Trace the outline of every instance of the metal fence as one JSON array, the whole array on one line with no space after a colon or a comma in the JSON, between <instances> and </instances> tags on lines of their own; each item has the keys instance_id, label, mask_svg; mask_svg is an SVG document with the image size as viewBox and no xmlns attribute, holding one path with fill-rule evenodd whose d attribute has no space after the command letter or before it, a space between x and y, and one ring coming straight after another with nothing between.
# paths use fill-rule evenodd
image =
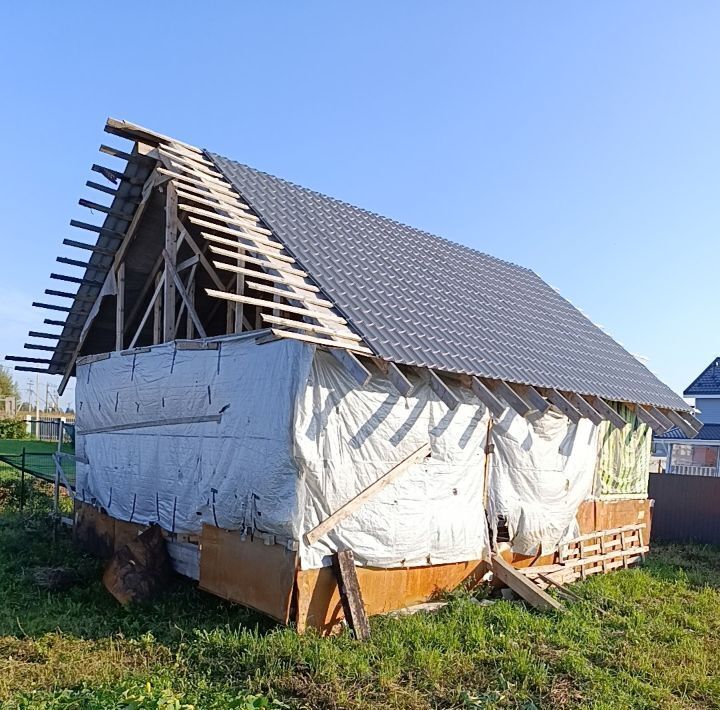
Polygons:
<instances>
[{"instance_id":1,"label":"metal fence","mask_svg":"<svg viewBox=\"0 0 720 710\"><path fill-rule=\"evenodd\" d=\"M695 542L711 544L720 544L720 478L692 475L650 474L649 497L655 500L652 521L652 534L653 540L668 542Z\"/></svg>"}]
</instances>

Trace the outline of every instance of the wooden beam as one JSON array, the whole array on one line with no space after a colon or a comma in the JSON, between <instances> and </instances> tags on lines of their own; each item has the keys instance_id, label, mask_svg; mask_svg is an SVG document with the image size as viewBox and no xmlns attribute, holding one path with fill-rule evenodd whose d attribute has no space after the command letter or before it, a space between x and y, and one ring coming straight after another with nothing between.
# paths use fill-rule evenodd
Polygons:
<instances>
[{"instance_id":1,"label":"wooden beam","mask_svg":"<svg viewBox=\"0 0 720 710\"><path fill-rule=\"evenodd\" d=\"M682 417L674 410L668 410L667 415L668 419L681 429L687 438L693 438L697 435L698 431L693 427Z\"/></svg>"},{"instance_id":2,"label":"wooden beam","mask_svg":"<svg viewBox=\"0 0 720 710\"><path fill-rule=\"evenodd\" d=\"M177 197L174 186L169 183L166 187L165 220L165 245L163 254L165 262L165 272L163 298L163 342L175 340L176 296L176 282L174 277L178 275L175 270L177 258L178 221L177 212Z\"/></svg>"},{"instance_id":3,"label":"wooden beam","mask_svg":"<svg viewBox=\"0 0 720 710\"><path fill-rule=\"evenodd\" d=\"M64 327L67 323L67 321L63 321L45 318L43 322L46 324Z\"/></svg>"},{"instance_id":4,"label":"wooden beam","mask_svg":"<svg viewBox=\"0 0 720 710\"><path fill-rule=\"evenodd\" d=\"M44 293L48 295L72 299L72 300L80 302L94 302L96 298L89 296L85 296L81 295L71 292L49 289L45 289Z\"/></svg>"},{"instance_id":5,"label":"wooden beam","mask_svg":"<svg viewBox=\"0 0 720 710\"><path fill-rule=\"evenodd\" d=\"M234 273L238 273L268 281L272 283L286 284L294 288L312 293L319 293L320 289L310 284L283 276L276 276L265 272L238 266L222 262L212 261L213 265L218 269ZM264 265L268 266L266 261Z\"/></svg>"},{"instance_id":6,"label":"wooden beam","mask_svg":"<svg viewBox=\"0 0 720 710\"><path fill-rule=\"evenodd\" d=\"M703 426L703 422L698 419L689 412L678 411L678 414L693 428L697 431L698 433Z\"/></svg>"},{"instance_id":7,"label":"wooden beam","mask_svg":"<svg viewBox=\"0 0 720 710\"><path fill-rule=\"evenodd\" d=\"M654 432L663 433L668 430L663 424L659 421L646 409L641 405L635 404L632 408L639 420L651 428Z\"/></svg>"},{"instance_id":8,"label":"wooden beam","mask_svg":"<svg viewBox=\"0 0 720 710\"><path fill-rule=\"evenodd\" d=\"M180 228L181 236L199 259L201 264L210 277L216 287L221 290L227 288L205 255L192 237L182 224L180 224Z\"/></svg>"},{"instance_id":9,"label":"wooden beam","mask_svg":"<svg viewBox=\"0 0 720 710\"><path fill-rule=\"evenodd\" d=\"M20 366L16 365L13 370L20 371L30 372L43 373L49 373L49 369L45 368L46 369L34 367Z\"/></svg>"},{"instance_id":10,"label":"wooden beam","mask_svg":"<svg viewBox=\"0 0 720 710\"><path fill-rule=\"evenodd\" d=\"M29 337L34 337L46 339L52 339L60 341L74 341L75 339L71 337L62 336L61 334L48 333L36 331L31 331L28 333Z\"/></svg>"},{"instance_id":11,"label":"wooden beam","mask_svg":"<svg viewBox=\"0 0 720 710\"><path fill-rule=\"evenodd\" d=\"M531 410L531 406L515 392L505 381L497 379L481 378L481 380L493 394L505 400L510 407L521 416L525 417Z\"/></svg>"},{"instance_id":12,"label":"wooden beam","mask_svg":"<svg viewBox=\"0 0 720 710\"><path fill-rule=\"evenodd\" d=\"M341 506L334 512L304 535L305 542L310 546L314 544L322 537L333 529L369 500L393 482L414 465L419 463L431 454L430 444L426 443L402 460L379 478Z\"/></svg>"},{"instance_id":13,"label":"wooden beam","mask_svg":"<svg viewBox=\"0 0 720 710\"><path fill-rule=\"evenodd\" d=\"M248 212L250 206L243 203L238 200L233 203L223 201L216 197L208 200L209 194L198 189L197 192L187 191L188 187L178 187L178 197L184 199L232 214L236 214L244 218L253 222L259 221L259 217Z\"/></svg>"},{"instance_id":14,"label":"wooden beam","mask_svg":"<svg viewBox=\"0 0 720 710\"><path fill-rule=\"evenodd\" d=\"M281 262L275 262L270 257L263 259L252 257L246 255L242 258L246 262L258 265L262 267L270 269L302 278L308 277L307 273ZM235 251L230 251L210 244L209 247L212 253L236 259L238 253ZM206 233L202 232L201 235L207 238Z\"/></svg>"},{"instance_id":15,"label":"wooden beam","mask_svg":"<svg viewBox=\"0 0 720 710\"><path fill-rule=\"evenodd\" d=\"M333 347L341 348L365 355L375 355L370 349L359 345L355 342L346 340L339 338L332 340L307 335L290 331L276 329L272 328L269 335L255 341L259 343L269 342L276 339L291 339L332 348Z\"/></svg>"},{"instance_id":16,"label":"wooden beam","mask_svg":"<svg viewBox=\"0 0 720 710\"><path fill-rule=\"evenodd\" d=\"M37 350L53 352L57 349L57 346L50 346L31 343L25 343L23 348L30 350Z\"/></svg>"},{"instance_id":17,"label":"wooden beam","mask_svg":"<svg viewBox=\"0 0 720 710\"><path fill-rule=\"evenodd\" d=\"M600 425L604 419L602 415L596 410L584 399L576 393L562 393L565 398L586 418L587 418L595 425Z\"/></svg>"},{"instance_id":18,"label":"wooden beam","mask_svg":"<svg viewBox=\"0 0 720 710\"><path fill-rule=\"evenodd\" d=\"M248 250L259 253L289 264L295 263L294 257L282 254L278 245L270 243L270 247L258 243L264 241L267 245L267 240L258 240L254 239L253 235L237 233L233 235L237 238L233 240L210 233L204 232L200 234L207 240L230 247L234 250L236 257L238 253L243 253ZM195 223L191 218L191 222Z\"/></svg>"},{"instance_id":19,"label":"wooden beam","mask_svg":"<svg viewBox=\"0 0 720 710\"><path fill-rule=\"evenodd\" d=\"M110 195L114 197L118 195L118 190L92 181L86 181L86 186Z\"/></svg>"},{"instance_id":20,"label":"wooden beam","mask_svg":"<svg viewBox=\"0 0 720 710\"><path fill-rule=\"evenodd\" d=\"M209 192L207 186L202 183L204 188L189 184L176 182L176 186L179 196L181 191L184 193L191 193L206 199L211 198L222 204L228 205L241 210L250 210L250 206L241 201L239 195L235 193L228 195L221 195L213 192ZM232 200L232 202L227 202L227 200Z\"/></svg>"},{"instance_id":21,"label":"wooden beam","mask_svg":"<svg viewBox=\"0 0 720 710\"><path fill-rule=\"evenodd\" d=\"M159 336L160 325L157 313L156 305L160 300L160 295L163 288L164 272L162 271L157 273L155 281L155 289L128 348L132 350L135 346L151 312L155 312L156 316L155 318L153 339Z\"/></svg>"},{"instance_id":22,"label":"wooden beam","mask_svg":"<svg viewBox=\"0 0 720 710\"><path fill-rule=\"evenodd\" d=\"M460 400L436 372L431 369L427 369L429 376L429 383L432 390L449 409L453 410L460 404Z\"/></svg>"},{"instance_id":23,"label":"wooden beam","mask_svg":"<svg viewBox=\"0 0 720 710\"><path fill-rule=\"evenodd\" d=\"M56 273L51 273L50 278L66 282L81 284L86 284L98 286L102 286L103 282L104 281L100 281Z\"/></svg>"},{"instance_id":24,"label":"wooden beam","mask_svg":"<svg viewBox=\"0 0 720 710\"><path fill-rule=\"evenodd\" d=\"M365 386L372 376L371 372L364 366L352 352L346 350L335 348L331 348L329 352L331 356L335 358L342 366L349 375L361 386Z\"/></svg>"},{"instance_id":25,"label":"wooden beam","mask_svg":"<svg viewBox=\"0 0 720 710\"><path fill-rule=\"evenodd\" d=\"M309 295L306 293L301 293L277 288L253 281L247 281L246 284L248 288L261 292L280 296L286 299L310 304L327 308L331 308L335 305L332 302Z\"/></svg>"},{"instance_id":26,"label":"wooden beam","mask_svg":"<svg viewBox=\"0 0 720 710\"><path fill-rule=\"evenodd\" d=\"M40 302L33 302L31 306L45 309L66 312L70 312L72 308L68 307L60 306L53 304L48 304Z\"/></svg>"},{"instance_id":27,"label":"wooden beam","mask_svg":"<svg viewBox=\"0 0 720 710\"><path fill-rule=\"evenodd\" d=\"M175 144L181 146L187 150L202 155L202 151L196 147L179 141L136 124L122 120L116 119L111 117L107 119L104 131L133 141L140 141L152 145L157 145L162 143Z\"/></svg>"},{"instance_id":28,"label":"wooden beam","mask_svg":"<svg viewBox=\"0 0 720 710\"><path fill-rule=\"evenodd\" d=\"M89 244L68 239L64 239L62 244L69 246L102 254L108 256L114 256L116 250L106 248L91 244Z\"/></svg>"},{"instance_id":29,"label":"wooden beam","mask_svg":"<svg viewBox=\"0 0 720 710\"><path fill-rule=\"evenodd\" d=\"M648 410L657 421L663 426L666 432L674 427L674 423L667 417L656 407L647 407Z\"/></svg>"},{"instance_id":30,"label":"wooden beam","mask_svg":"<svg viewBox=\"0 0 720 710\"><path fill-rule=\"evenodd\" d=\"M524 575L515 569L499 555L495 553L492 557L492 570L495 577L514 591L532 606L541 611L560 611L564 608L560 603L532 582Z\"/></svg>"},{"instance_id":31,"label":"wooden beam","mask_svg":"<svg viewBox=\"0 0 720 710\"><path fill-rule=\"evenodd\" d=\"M49 364L51 361L51 359L40 358L26 357L18 356L6 355L4 360L11 361L24 362L28 362L38 364Z\"/></svg>"},{"instance_id":32,"label":"wooden beam","mask_svg":"<svg viewBox=\"0 0 720 710\"><path fill-rule=\"evenodd\" d=\"M555 389L551 388L546 388L545 392L548 400L563 414L574 423L578 423L582 416L581 412L567 399L559 392Z\"/></svg>"},{"instance_id":33,"label":"wooden beam","mask_svg":"<svg viewBox=\"0 0 720 710\"><path fill-rule=\"evenodd\" d=\"M235 302L246 303L252 305L285 311L313 318L322 321L326 321L346 325L346 320L329 311L316 311L304 308L297 307L266 300L238 295L206 288L205 291L209 296Z\"/></svg>"},{"instance_id":34,"label":"wooden beam","mask_svg":"<svg viewBox=\"0 0 720 710\"><path fill-rule=\"evenodd\" d=\"M198 207L191 206L183 203L179 205L181 210L192 215L198 215L216 220L221 221L227 224L234 225L254 233L267 236L272 236L273 234L270 230L257 226L256 221L248 219L244 217L236 216L232 214L224 215ZM205 222L205 227L214 223L209 223ZM284 245L275 242L280 248Z\"/></svg>"},{"instance_id":35,"label":"wooden beam","mask_svg":"<svg viewBox=\"0 0 720 710\"><path fill-rule=\"evenodd\" d=\"M356 572L353 553L349 548L336 552L333 556L333 568L335 575L346 621L358 640L362 641L370 638L370 627Z\"/></svg>"},{"instance_id":36,"label":"wooden beam","mask_svg":"<svg viewBox=\"0 0 720 710\"><path fill-rule=\"evenodd\" d=\"M163 254L166 266L166 279L168 273L175 283L176 289L182 298L189 313L201 338L206 338L207 335L193 305L188 297L183 284L172 262L171 257L167 250L163 250ZM175 329L175 325L173 322L173 336Z\"/></svg>"},{"instance_id":37,"label":"wooden beam","mask_svg":"<svg viewBox=\"0 0 720 710\"><path fill-rule=\"evenodd\" d=\"M401 395L407 397L413 388L413 385L396 364L387 360L387 369L386 374L390 382L398 391Z\"/></svg>"},{"instance_id":38,"label":"wooden beam","mask_svg":"<svg viewBox=\"0 0 720 710\"><path fill-rule=\"evenodd\" d=\"M314 324L311 324L304 321L289 319L262 313L261 317L263 321L273 324L321 334L339 337L360 342L363 339L348 329L344 331Z\"/></svg>"},{"instance_id":39,"label":"wooden beam","mask_svg":"<svg viewBox=\"0 0 720 710\"><path fill-rule=\"evenodd\" d=\"M100 212L128 222L132 221L132 213L128 214L128 213L121 212L110 207L81 198L78 202L79 205L92 210Z\"/></svg>"},{"instance_id":40,"label":"wooden beam","mask_svg":"<svg viewBox=\"0 0 720 710\"><path fill-rule=\"evenodd\" d=\"M119 266L116 273L116 281L117 287L116 302L115 325L116 333L115 350L120 352L123 348L124 340L125 310L125 262L123 261Z\"/></svg>"},{"instance_id":41,"label":"wooden beam","mask_svg":"<svg viewBox=\"0 0 720 710\"><path fill-rule=\"evenodd\" d=\"M593 395L581 395L585 400L617 429L622 429L627 425L627 421L613 408L601 398Z\"/></svg>"},{"instance_id":42,"label":"wooden beam","mask_svg":"<svg viewBox=\"0 0 720 710\"><path fill-rule=\"evenodd\" d=\"M229 185L225 186L213 183L206 182L190 175L187 175L163 168L158 167L157 169L160 174L165 175L173 180L204 188L206 188L209 194L216 193L225 197L229 197L234 198L238 197L237 193L233 191Z\"/></svg>"},{"instance_id":43,"label":"wooden beam","mask_svg":"<svg viewBox=\"0 0 720 710\"><path fill-rule=\"evenodd\" d=\"M143 157L139 155L134 155L105 144L101 144L99 151L105 154L128 162L135 163L141 162Z\"/></svg>"},{"instance_id":44,"label":"wooden beam","mask_svg":"<svg viewBox=\"0 0 720 710\"><path fill-rule=\"evenodd\" d=\"M487 408L494 416L499 418L505 412L505 407L502 403L485 384L476 377L471 377L470 382L470 386L473 393Z\"/></svg>"},{"instance_id":45,"label":"wooden beam","mask_svg":"<svg viewBox=\"0 0 720 710\"><path fill-rule=\"evenodd\" d=\"M508 382L507 384L522 398L525 403L529 405L531 409L543 413L549 409L550 404L534 387L525 384L513 383Z\"/></svg>"},{"instance_id":46,"label":"wooden beam","mask_svg":"<svg viewBox=\"0 0 720 710\"><path fill-rule=\"evenodd\" d=\"M65 257L59 256L55 258L58 263L65 264L82 268L86 268L91 267L90 263L72 259ZM94 266L91 268L95 268Z\"/></svg>"},{"instance_id":47,"label":"wooden beam","mask_svg":"<svg viewBox=\"0 0 720 710\"><path fill-rule=\"evenodd\" d=\"M98 233L111 238L115 238L119 240L123 239L125 235L124 233L109 229L107 229L101 226L83 222L74 219L70 221L70 226Z\"/></svg>"},{"instance_id":48,"label":"wooden beam","mask_svg":"<svg viewBox=\"0 0 720 710\"><path fill-rule=\"evenodd\" d=\"M144 181L140 178L128 177L124 173L96 164L92 164L91 170L100 174L113 184L117 184L123 180L131 185L142 185Z\"/></svg>"}]
</instances>

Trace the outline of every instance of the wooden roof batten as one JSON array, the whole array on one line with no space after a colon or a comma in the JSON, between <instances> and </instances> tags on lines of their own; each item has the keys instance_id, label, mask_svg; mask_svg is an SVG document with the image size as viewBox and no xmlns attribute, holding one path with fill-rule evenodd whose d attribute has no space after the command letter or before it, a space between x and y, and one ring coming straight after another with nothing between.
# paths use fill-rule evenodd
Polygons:
<instances>
[{"instance_id":1,"label":"wooden roof batten","mask_svg":"<svg viewBox=\"0 0 720 710\"><path fill-rule=\"evenodd\" d=\"M152 294L131 344L132 348L159 299L179 298L180 314L165 318L164 335L174 339L183 311L187 313L188 330L206 338L204 327L193 306L188 279L184 282L179 273L204 268L215 287L203 289L208 297L228 304L228 322L232 313L237 331L267 326L259 342L285 338L305 342L328 350L357 382L364 385L372 375L369 365L375 364L402 396L408 396L414 386L406 373L416 370L450 409L455 409L461 401L449 381L457 378L496 419L509 409L526 418L552 408L576 422L585 417L597 425L605 420L618 429L628 424L607 399L596 396L492 378L450 373L413 365L403 365L378 357L293 255L202 149L131 123L109 118L104 131L134 142L131 152L104 145L99 150L114 158L128 161L124 172L93 164L92 169L113 184L113 188L88 180L87 186L114 198L110 206L81 198L79 205L105 216L101 226L72 219L71 225L97 234L96 245L67 239L62 243L91 253L88 262L60 257L58 262L86 269L82 278L60 274L52 276L80 285L76 294L51 290L48 294L74 299L70 307L53 304L33 304L44 308L69 313L66 321L45 320L64 329L60 334L36 334L59 342L56 347L27 344L30 349L43 349L55 353L47 363L49 372L63 372L60 392L65 388L90 329L88 316L98 304L98 295L111 274L120 279L123 259L152 191L166 185L166 246L146 283L136 304L127 318L118 296L116 317L124 321L116 346L122 347L127 326L135 322L147 294ZM697 432L700 423L687 413L634 404L638 419L659 432L678 425L685 432ZM195 256L178 265L172 252L184 242ZM256 324L249 324L244 306L257 308ZM217 272L229 274L232 280L225 284Z\"/></svg>"}]
</instances>

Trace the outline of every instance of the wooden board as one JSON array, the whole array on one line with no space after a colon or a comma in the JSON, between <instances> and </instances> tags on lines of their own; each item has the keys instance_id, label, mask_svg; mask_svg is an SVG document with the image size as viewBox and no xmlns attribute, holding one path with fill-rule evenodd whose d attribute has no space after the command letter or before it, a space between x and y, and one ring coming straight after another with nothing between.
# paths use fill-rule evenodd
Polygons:
<instances>
[{"instance_id":1,"label":"wooden board","mask_svg":"<svg viewBox=\"0 0 720 710\"><path fill-rule=\"evenodd\" d=\"M333 566L345 616L357 639L364 640L370 637L370 628L357 576L353 552L349 549L337 551L333 556Z\"/></svg>"},{"instance_id":2,"label":"wooden board","mask_svg":"<svg viewBox=\"0 0 720 710\"><path fill-rule=\"evenodd\" d=\"M369 616L385 613L434 599L443 592L455 589L460 585L477 586L488 567L484 561L475 560L465 562L421 567L384 569L364 567L357 567L356 572L366 611ZM300 633L309 628L316 628L325 634L333 632L344 617L336 581L331 567L324 567L320 569L298 570L296 580L296 613L295 620Z\"/></svg>"},{"instance_id":3,"label":"wooden board","mask_svg":"<svg viewBox=\"0 0 720 710\"><path fill-rule=\"evenodd\" d=\"M259 537L242 539L239 532L226 530L204 524L200 540L200 572L199 587L222 598L256 609L284 623L288 622L298 554L280 545L266 545Z\"/></svg>"},{"instance_id":4,"label":"wooden board","mask_svg":"<svg viewBox=\"0 0 720 710\"><path fill-rule=\"evenodd\" d=\"M505 561L500 555L493 554L493 572L496 577L518 594L526 601L534 607L542 611L557 611L562 609L562 605L538 587L526 576L514 569L512 565Z\"/></svg>"}]
</instances>

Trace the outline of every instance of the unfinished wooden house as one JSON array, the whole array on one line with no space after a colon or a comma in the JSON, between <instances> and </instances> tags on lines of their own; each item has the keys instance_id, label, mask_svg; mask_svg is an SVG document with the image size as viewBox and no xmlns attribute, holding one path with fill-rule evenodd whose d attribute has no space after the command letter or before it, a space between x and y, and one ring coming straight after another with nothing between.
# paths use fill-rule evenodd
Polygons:
<instances>
[{"instance_id":1,"label":"unfinished wooden house","mask_svg":"<svg viewBox=\"0 0 720 710\"><path fill-rule=\"evenodd\" d=\"M519 567L538 566L569 579L627 564L647 549L650 512L647 489L651 433L677 427L691 436L699 427L686 402L531 271L286 182L223 157L126 122L110 119L104 130L130 142L121 148L100 146L116 167L91 166L97 177L86 185L106 200L80 199L100 221L71 223L97 237L91 241L63 240L77 254L57 260L76 271L50 275L74 290L47 290L57 300L33 305L51 311L52 332L32 332L28 348L47 352L47 357L21 358L42 371L76 379L77 530L115 548L149 524L162 526L175 567L209 591L297 625L330 628L342 614L330 561L339 548L353 549L364 604L373 614L419 602L477 576L495 551Z\"/></svg>"}]
</instances>

